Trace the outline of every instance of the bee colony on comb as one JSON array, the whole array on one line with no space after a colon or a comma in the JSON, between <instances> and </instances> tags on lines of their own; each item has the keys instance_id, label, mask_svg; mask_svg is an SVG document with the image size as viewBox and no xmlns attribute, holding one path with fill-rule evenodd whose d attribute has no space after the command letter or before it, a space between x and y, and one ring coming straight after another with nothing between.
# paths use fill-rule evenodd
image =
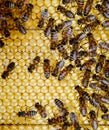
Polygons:
<instances>
[{"instance_id":1,"label":"bee colony on comb","mask_svg":"<svg viewBox=\"0 0 109 130\"><path fill-rule=\"evenodd\" d=\"M0 73L1 76L0 81L0 129L20 129L51 130L96 130L109 129L109 63L109 0L57 0L0 0Z\"/></svg>"}]
</instances>

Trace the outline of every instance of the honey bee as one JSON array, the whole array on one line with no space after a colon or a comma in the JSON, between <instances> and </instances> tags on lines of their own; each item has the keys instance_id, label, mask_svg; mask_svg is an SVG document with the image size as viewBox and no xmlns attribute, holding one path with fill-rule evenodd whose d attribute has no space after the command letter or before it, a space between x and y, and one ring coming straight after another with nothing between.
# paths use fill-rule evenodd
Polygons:
<instances>
[{"instance_id":1,"label":"honey bee","mask_svg":"<svg viewBox=\"0 0 109 130\"><path fill-rule=\"evenodd\" d=\"M7 67L7 71L11 72L15 67L15 62L13 62L9 63L9 65Z\"/></svg>"},{"instance_id":2,"label":"honey bee","mask_svg":"<svg viewBox=\"0 0 109 130\"><path fill-rule=\"evenodd\" d=\"M105 78L95 74L94 73L93 78L94 80L99 81L103 84L105 85L109 85L109 80Z\"/></svg>"},{"instance_id":3,"label":"honey bee","mask_svg":"<svg viewBox=\"0 0 109 130\"><path fill-rule=\"evenodd\" d=\"M97 61L93 58L88 60L84 63L83 64L82 66L81 64L80 70L84 70L89 69L91 68L91 64L92 65Z\"/></svg>"},{"instance_id":4,"label":"honey bee","mask_svg":"<svg viewBox=\"0 0 109 130\"><path fill-rule=\"evenodd\" d=\"M84 16L87 16L90 12L93 4L93 0L87 0L85 5L84 12Z\"/></svg>"},{"instance_id":5,"label":"honey bee","mask_svg":"<svg viewBox=\"0 0 109 130\"><path fill-rule=\"evenodd\" d=\"M18 117L27 117L25 116L29 117L32 117L36 115L38 113L34 110L29 110L31 111L21 111L17 113Z\"/></svg>"},{"instance_id":6,"label":"honey bee","mask_svg":"<svg viewBox=\"0 0 109 130\"><path fill-rule=\"evenodd\" d=\"M77 15L82 15L83 12L84 0L76 0L77 6L78 4L77 11Z\"/></svg>"},{"instance_id":7,"label":"honey bee","mask_svg":"<svg viewBox=\"0 0 109 130\"><path fill-rule=\"evenodd\" d=\"M8 1L5 2L5 7L12 8L14 8L15 7L15 3L11 1L6 0Z\"/></svg>"},{"instance_id":8,"label":"honey bee","mask_svg":"<svg viewBox=\"0 0 109 130\"><path fill-rule=\"evenodd\" d=\"M62 0L62 4L65 4L63 5L68 4L74 2L74 0Z\"/></svg>"},{"instance_id":9,"label":"honey bee","mask_svg":"<svg viewBox=\"0 0 109 130\"><path fill-rule=\"evenodd\" d=\"M94 38L92 33L88 33L87 36L88 36L89 46L89 55L92 57L96 56L97 46L97 44Z\"/></svg>"},{"instance_id":10,"label":"honey bee","mask_svg":"<svg viewBox=\"0 0 109 130\"><path fill-rule=\"evenodd\" d=\"M50 125L58 124L57 123L57 119L53 117L54 118L48 118L47 124L48 123Z\"/></svg>"},{"instance_id":11,"label":"honey bee","mask_svg":"<svg viewBox=\"0 0 109 130\"><path fill-rule=\"evenodd\" d=\"M26 122L26 118L30 118L34 117L37 113L38 112L34 110L30 110L28 111L26 106L26 111L22 111L22 110L17 113L17 116L20 117L24 117L25 119Z\"/></svg>"},{"instance_id":12,"label":"honey bee","mask_svg":"<svg viewBox=\"0 0 109 130\"><path fill-rule=\"evenodd\" d=\"M90 76L91 72L91 70L86 69L86 70L83 77L82 81L82 85L85 87L87 87L89 83Z\"/></svg>"},{"instance_id":13,"label":"honey bee","mask_svg":"<svg viewBox=\"0 0 109 130\"><path fill-rule=\"evenodd\" d=\"M68 28L62 32L63 36L63 38L61 42L63 45L67 45L65 44L71 39L73 31L73 29L74 28L70 27Z\"/></svg>"},{"instance_id":14,"label":"honey bee","mask_svg":"<svg viewBox=\"0 0 109 130\"><path fill-rule=\"evenodd\" d=\"M59 24L55 26L55 30L58 32L62 30L64 26L64 24L63 23L59 23Z\"/></svg>"},{"instance_id":15,"label":"honey bee","mask_svg":"<svg viewBox=\"0 0 109 130\"><path fill-rule=\"evenodd\" d=\"M109 78L109 60L106 60L105 63L103 70L104 74L106 78Z\"/></svg>"},{"instance_id":16,"label":"honey bee","mask_svg":"<svg viewBox=\"0 0 109 130\"><path fill-rule=\"evenodd\" d=\"M74 41L76 42L73 44L72 45L72 51L70 53L70 61L75 61L76 62L78 58L78 53L79 45L78 41Z\"/></svg>"},{"instance_id":17,"label":"honey bee","mask_svg":"<svg viewBox=\"0 0 109 130\"><path fill-rule=\"evenodd\" d=\"M33 63L36 65L40 62L40 58L41 57L37 56L33 59Z\"/></svg>"},{"instance_id":18,"label":"honey bee","mask_svg":"<svg viewBox=\"0 0 109 130\"><path fill-rule=\"evenodd\" d=\"M68 130L66 129L72 125L68 122L64 122L62 125L62 128L59 130Z\"/></svg>"},{"instance_id":19,"label":"honey bee","mask_svg":"<svg viewBox=\"0 0 109 130\"><path fill-rule=\"evenodd\" d=\"M67 120L66 116L57 116L57 118L56 118L59 123L65 122Z\"/></svg>"},{"instance_id":20,"label":"honey bee","mask_svg":"<svg viewBox=\"0 0 109 130\"><path fill-rule=\"evenodd\" d=\"M109 9L109 1L107 0L108 1L104 0L103 0L102 5L105 7L103 8Z\"/></svg>"},{"instance_id":21,"label":"honey bee","mask_svg":"<svg viewBox=\"0 0 109 130\"><path fill-rule=\"evenodd\" d=\"M64 106L63 102L58 99L55 99L54 101L57 107L59 108L63 108Z\"/></svg>"},{"instance_id":22,"label":"honey bee","mask_svg":"<svg viewBox=\"0 0 109 130\"><path fill-rule=\"evenodd\" d=\"M66 29L72 25L72 21L71 20L68 20L64 21L64 22L59 24L55 26L55 30L58 32L63 29Z\"/></svg>"},{"instance_id":23,"label":"honey bee","mask_svg":"<svg viewBox=\"0 0 109 130\"><path fill-rule=\"evenodd\" d=\"M58 44L57 47L58 50L61 55L65 60L69 58L68 54L66 50L63 45L64 44Z\"/></svg>"},{"instance_id":24,"label":"honey bee","mask_svg":"<svg viewBox=\"0 0 109 130\"><path fill-rule=\"evenodd\" d=\"M107 113L108 111L107 107L103 104L101 103L99 97L95 95L97 94L93 93L92 95L92 99L93 103L92 105L99 108L103 113Z\"/></svg>"},{"instance_id":25,"label":"honey bee","mask_svg":"<svg viewBox=\"0 0 109 130\"><path fill-rule=\"evenodd\" d=\"M48 79L50 76L50 60L48 59L44 59L44 63L43 67L44 71L44 76Z\"/></svg>"},{"instance_id":26,"label":"honey bee","mask_svg":"<svg viewBox=\"0 0 109 130\"><path fill-rule=\"evenodd\" d=\"M96 20L96 16L91 14L87 16L78 20L78 23L79 25L84 24L87 22L92 22Z\"/></svg>"},{"instance_id":27,"label":"honey bee","mask_svg":"<svg viewBox=\"0 0 109 130\"><path fill-rule=\"evenodd\" d=\"M44 34L47 38L51 33L51 31L53 27L54 23L54 18L49 18L47 26L45 30L44 29Z\"/></svg>"},{"instance_id":28,"label":"honey bee","mask_svg":"<svg viewBox=\"0 0 109 130\"><path fill-rule=\"evenodd\" d=\"M86 17L87 22L92 22L96 20L96 16L91 14Z\"/></svg>"},{"instance_id":29,"label":"honey bee","mask_svg":"<svg viewBox=\"0 0 109 130\"><path fill-rule=\"evenodd\" d=\"M57 32L55 32L57 31L53 29L52 31L51 29L51 37L50 48L51 50L55 50L57 46L58 36Z\"/></svg>"},{"instance_id":30,"label":"honey bee","mask_svg":"<svg viewBox=\"0 0 109 130\"><path fill-rule=\"evenodd\" d=\"M16 8L17 6L20 10L25 4L26 6L26 3L30 0L17 0L16 3Z\"/></svg>"},{"instance_id":31,"label":"honey bee","mask_svg":"<svg viewBox=\"0 0 109 130\"><path fill-rule=\"evenodd\" d=\"M61 108L60 113L61 111L61 116L68 116L69 113L67 109L65 108Z\"/></svg>"},{"instance_id":32,"label":"honey bee","mask_svg":"<svg viewBox=\"0 0 109 130\"><path fill-rule=\"evenodd\" d=\"M63 102L58 99L55 99L54 101L56 105L60 110L61 117L62 116L67 116L69 113L65 107L64 109L64 105Z\"/></svg>"},{"instance_id":33,"label":"honey bee","mask_svg":"<svg viewBox=\"0 0 109 130\"><path fill-rule=\"evenodd\" d=\"M79 43L78 42L74 42L76 43L72 44L72 51L70 53L70 61L76 61L78 57L78 56Z\"/></svg>"},{"instance_id":34,"label":"honey bee","mask_svg":"<svg viewBox=\"0 0 109 130\"><path fill-rule=\"evenodd\" d=\"M32 73L34 69L35 69L37 64L40 62L40 58L41 57L37 56L33 59L33 63L29 65L28 70L31 74Z\"/></svg>"},{"instance_id":35,"label":"honey bee","mask_svg":"<svg viewBox=\"0 0 109 130\"><path fill-rule=\"evenodd\" d=\"M16 26L20 33L25 34L27 33L27 31L25 27L21 24L18 18L15 18L14 21L16 25Z\"/></svg>"},{"instance_id":36,"label":"honey bee","mask_svg":"<svg viewBox=\"0 0 109 130\"><path fill-rule=\"evenodd\" d=\"M28 72L32 73L35 68L35 64L30 64L28 68Z\"/></svg>"},{"instance_id":37,"label":"honey bee","mask_svg":"<svg viewBox=\"0 0 109 130\"><path fill-rule=\"evenodd\" d=\"M87 112L87 110L85 100L83 97L80 97L79 100L80 112L82 115L82 116L86 116Z\"/></svg>"},{"instance_id":38,"label":"honey bee","mask_svg":"<svg viewBox=\"0 0 109 130\"><path fill-rule=\"evenodd\" d=\"M65 67L61 72L60 70L60 73L58 77L58 80L61 80L65 78L70 72L72 70L73 66L74 65L70 64L69 65Z\"/></svg>"},{"instance_id":39,"label":"honey bee","mask_svg":"<svg viewBox=\"0 0 109 130\"><path fill-rule=\"evenodd\" d=\"M48 120L48 124L50 125L62 123L66 121L67 120L66 116L56 116L58 117L54 117L50 119L49 117Z\"/></svg>"},{"instance_id":40,"label":"honey bee","mask_svg":"<svg viewBox=\"0 0 109 130\"><path fill-rule=\"evenodd\" d=\"M78 57L78 50L73 49L70 53L70 61L76 61Z\"/></svg>"},{"instance_id":41,"label":"honey bee","mask_svg":"<svg viewBox=\"0 0 109 130\"><path fill-rule=\"evenodd\" d=\"M109 18L109 11L104 9L102 6L103 5L98 4L95 6L98 11L106 18Z\"/></svg>"},{"instance_id":42,"label":"honey bee","mask_svg":"<svg viewBox=\"0 0 109 130\"><path fill-rule=\"evenodd\" d=\"M8 11L9 12L5 12L5 17L8 18L13 18L13 16L12 12Z\"/></svg>"},{"instance_id":43,"label":"honey bee","mask_svg":"<svg viewBox=\"0 0 109 130\"><path fill-rule=\"evenodd\" d=\"M77 67L81 67L81 60L77 58L75 61L76 68Z\"/></svg>"},{"instance_id":44,"label":"honey bee","mask_svg":"<svg viewBox=\"0 0 109 130\"><path fill-rule=\"evenodd\" d=\"M81 33L77 35L77 40L80 41L87 37L87 34L83 33Z\"/></svg>"},{"instance_id":45,"label":"honey bee","mask_svg":"<svg viewBox=\"0 0 109 130\"><path fill-rule=\"evenodd\" d=\"M69 126L70 128L71 124L67 121L65 122L61 125L61 128L57 128L56 130L67 130Z\"/></svg>"},{"instance_id":46,"label":"honey bee","mask_svg":"<svg viewBox=\"0 0 109 130\"><path fill-rule=\"evenodd\" d=\"M109 27L109 20L104 20L106 21L102 22L102 26L105 27Z\"/></svg>"},{"instance_id":47,"label":"honey bee","mask_svg":"<svg viewBox=\"0 0 109 130\"><path fill-rule=\"evenodd\" d=\"M55 67L52 72L52 76L58 77L57 76L59 72L63 67L65 63L64 60L60 60L62 61L57 62Z\"/></svg>"},{"instance_id":48,"label":"honey bee","mask_svg":"<svg viewBox=\"0 0 109 130\"><path fill-rule=\"evenodd\" d=\"M37 101L35 104L35 107L42 118L46 118L47 117L47 113L44 106L40 105Z\"/></svg>"},{"instance_id":49,"label":"honey bee","mask_svg":"<svg viewBox=\"0 0 109 130\"><path fill-rule=\"evenodd\" d=\"M100 48L104 49L109 50L109 44L105 42L100 42L99 45Z\"/></svg>"},{"instance_id":50,"label":"honey bee","mask_svg":"<svg viewBox=\"0 0 109 130\"><path fill-rule=\"evenodd\" d=\"M92 110L89 112L91 125L94 130L97 130L98 126L97 116L96 115L95 111Z\"/></svg>"},{"instance_id":51,"label":"honey bee","mask_svg":"<svg viewBox=\"0 0 109 130\"><path fill-rule=\"evenodd\" d=\"M90 96L87 92L84 91L83 96L88 102L89 100L89 103L92 103L92 100Z\"/></svg>"},{"instance_id":52,"label":"honey bee","mask_svg":"<svg viewBox=\"0 0 109 130\"><path fill-rule=\"evenodd\" d=\"M80 25L87 23L86 22L86 18L80 18L82 19L78 19L77 23Z\"/></svg>"},{"instance_id":53,"label":"honey bee","mask_svg":"<svg viewBox=\"0 0 109 130\"><path fill-rule=\"evenodd\" d=\"M27 8L28 13L29 12L32 12L32 10L34 6L33 5L29 3L30 4L26 4Z\"/></svg>"},{"instance_id":54,"label":"honey bee","mask_svg":"<svg viewBox=\"0 0 109 130\"><path fill-rule=\"evenodd\" d=\"M4 24L3 25L7 26L7 24L6 21L7 23L6 19L9 18L14 18L11 16L13 16L12 12L7 8L6 7L4 11L4 5L2 4L3 7L0 7L0 20L2 21L3 19ZM1 6L1 5L0 4L0 6ZM5 20L5 21L4 22L4 20ZM4 26L4 28L5 28L5 27Z\"/></svg>"},{"instance_id":55,"label":"honey bee","mask_svg":"<svg viewBox=\"0 0 109 130\"><path fill-rule=\"evenodd\" d=\"M69 10L68 10L62 6L60 5L58 5L57 10L64 14L66 17L70 18L74 18L75 17L73 13Z\"/></svg>"},{"instance_id":56,"label":"honey bee","mask_svg":"<svg viewBox=\"0 0 109 130\"><path fill-rule=\"evenodd\" d=\"M1 48L6 44L3 42L4 41L0 39L0 48Z\"/></svg>"},{"instance_id":57,"label":"honey bee","mask_svg":"<svg viewBox=\"0 0 109 130\"><path fill-rule=\"evenodd\" d=\"M25 12L21 15L21 21L24 22L28 21L29 18L31 13L32 13L33 5L31 4L27 4L27 8Z\"/></svg>"},{"instance_id":58,"label":"honey bee","mask_svg":"<svg viewBox=\"0 0 109 130\"><path fill-rule=\"evenodd\" d=\"M82 97L88 101L92 104L92 100L89 94L85 91L78 85L74 88L78 91L78 92L80 96L81 97Z\"/></svg>"},{"instance_id":59,"label":"honey bee","mask_svg":"<svg viewBox=\"0 0 109 130\"><path fill-rule=\"evenodd\" d=\"M75 44L82 40L86 37L87 37L87 34L83 33L81 33L75 36L75 37L70 39L70 42L69 40L70 45Z\"/></svg>"},{"instance_id":60,"label":"honey bee","mask_svg":"<svg viewBox=\"0 0 109 130\"><path fill-rule=\"evenodd\" d=\"M8 72L7 70L3 72L1 76L4 80L5 79L9 76L9 70Z\"/></svg>"},{"instance_id":61,"label":"honey bee","mask_svg":"<svg viewBox=\"0 0 109 130\"><path fill-rule=\"evenodd\" d=\"M32 117L36 115L37 113L38 112L34 110L30 110L26 112L26 114L28 117Z\"/></svg>"},{"instance_id":62,"label":"honey bee","mask_svg":"<svg viewBox=\"0 0 109 130\"><path fill-rule=\"evenodd\" d=\"M9 37L10 35L10 33L8 29L7 21L6 20L2 20L1 23L2 31L5 37Z\"/></svg>"},{"instance_id":63,"label":"honey bee","mask_svg":"<svg viewBox=\"0 0 109 130\"><path fill-rule=\"evenodd\" d=\"M103 113L107 113L108 112L108 108L103 104L100 104L100 109Z\"/></svg>"},{"instance_id":64,"label":"honey bee","mask_svg":"<svg viewBox=\"0 0 109 130\"><path fill-rule=\"evenodd\" d=\"M80 124L79 123L78 118L74 112L71 112L70 114L70 118L72 125L73 123L74 129L75 130L80 130L81 128Z\"/></svg>"},{"instance_id":65,"label":"honey bee","mask_svg":"<svg viewBox=\"0 0 109 130\"><path fill-rule=\"evenodd\" d=\"M72 38L71 38L69 42L71 46L72 45L79 43L78 42L77 36L76 36Z\"/></svg>"},{"instance_id":66,"label":"honey bee","mask_svg":"<svg viewBox=\"0 0 109 130\"><path fill-rule=\"evenodd\" d=\"M44 25L44 24L48 17L48 10L46 9L44 9L41 13L40 19L38 25L39 28L41 29Z\"/></svg>"},{"instance_id":67,"label":"honey bee","mask_svg":"<svg viewBox=\"0 0 109 130\"><path fill-rule=\"evenodd\" d=\"M104 96L100 94L95 93L95 94L100 100L101 101L105 103L109 103L109 97L108 96Z\"/></svg>"},{"instance_id":68,"label":"honey bee","mask_svg":"<svg viewBox=\"0 0 109 130\"><path fill-rule=\"evenodd\" d=\"M92 31L99 25L100 25L100 21L96 19L96 20L88 24L83 28L83 32L86 32L84 33L88 32L88 33Z\"/></svg>"},{"instance_id":69,"label":"honey bee","mask_svg":"<svg viewBox=\"0 0 109 130\"><path fill-rule=\"evenodd\" d=\"M89 87L98 91L102 90L106 92L108 92L109 90L108 86L106 85L104 85L96 83L91 83L90 82Z\"/></svg>"},{"instance_id":70,"label":"honey bee","mask_svg":"<svg viewBox=\"0 0 109 130\"><path fill-rule=\"evenodd\" d=\"M81 97L83 94L83 89L78 85L76 86L75 87L75 88L78 92Z\"/></svg>"},{"instance_id":71,"label":"honey bee","mask_svg":"<svg viewBox=\"0 0 109 130\"><path fill-rule=\"evenodd\" d=\"M7 67L6 71L3 72L1 76L4 80L5 79L9 76L9 73L15 68L15 64L16 63L13 62L9 63L9 65Z\"/></svg>"},{"instance_id":72,"label":"honey bee","mask_svg":"<svg viewBox=\"0 0 109 130\"><path fill-rule=\"evenodd\" d=\"M102 120L103 119L107 121L109 121L109 114L103 114L102 116Z\"/></svg>"},{"instance_id":73,"label":"honey bee","mask_svg":"<svg viewBox=\"0 0 109 130\"><path fill-rule=\"evenodd\" d=\"M96 73L99 73L103 68L104 63L106 58L104 55L99 55L98 63L96 65Z\"/></svg>"},{"instance_id":74,"label":"honey bee","mask_svg":"<svg viewBox=\"0 0 109 130\"><path fill-rule=\"evenodd\" d=\"M89 52L85 51L82 50L78 52L78 58L80 58L84 56L85 57L89 54L87 53Z\"/></svg>"}]
</instances>

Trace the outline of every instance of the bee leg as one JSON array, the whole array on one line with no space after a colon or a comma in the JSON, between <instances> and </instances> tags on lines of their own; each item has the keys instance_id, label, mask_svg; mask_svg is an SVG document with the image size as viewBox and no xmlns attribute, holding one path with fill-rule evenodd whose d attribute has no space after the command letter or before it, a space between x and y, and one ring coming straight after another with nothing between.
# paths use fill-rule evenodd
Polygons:
<instances>
[{"instance_id":1,"label":"bee leg","mask_svg":"<svg viewBox=\"0 0 109 130\"><path fill-rule=\"evenodd\" d=\"M26 119L26 115L25 117L25 123L23 124L27 124Z\"/></svg>"}]
</instances>

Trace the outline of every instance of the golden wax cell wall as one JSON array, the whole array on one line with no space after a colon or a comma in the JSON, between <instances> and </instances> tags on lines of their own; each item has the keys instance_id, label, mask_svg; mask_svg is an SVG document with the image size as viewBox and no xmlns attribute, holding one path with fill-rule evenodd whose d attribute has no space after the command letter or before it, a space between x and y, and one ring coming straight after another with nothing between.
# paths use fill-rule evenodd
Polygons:
<instances>
[{"instance_id":1,"label":"golden wax cell wall","mask_svg":"<svg viewBox=\"0 0 109 130\"><path fill-rule=\"evenodd\" d=\"M79 93L75 90L75 86L78 85L82 86L81 81L85 73L78 68L76 68L74 62L65 59L65 65L64 67L69 65L73 63L74 67L72 70L63 80L59 81L57 77L50 75L49 79L45 79L43 68L43 63L44 59L50 59L50 67L54 68L57 62L58 61L63 59L59 52L56 50L50 50L50 37L44 37L44 30L47 24L46 22L44 26L41 30L37 27L40 17L42 10L47 9L49 14L49 18L51 17L55 19L55 24L61 23L62 21L69 20L68 18L57 10L57 6L63 3L59 0L30 0L29 3L33 4L34 7L30 16L29 20L24 24L27 29L27 33L25 34L20 33L16 28L10 29L10 37L6 38L2 38L2 33L1 38L5 44L3 48L0 48L0 76L6 68L10 62L15 62L15 68L9 75L5 80L0 77L0 124L5 126L0 126L0 129L22 129L26 128L27 129L41 130L56 129L52 126L48 126L47 119L53 117L57 112L58 114L58 109L54 102L54 99L60 99L65 105L69 112L75 112L78 117L80 125L84 129L88 129L86 128L93 129L90 127L89 114L85 118L80 114L79 105ZM42 118L38 112L33 118L29 117L29 118L18 117L17 113L22 110L25 111L27 106L27 110L37 110L34 106L36 101L45 106L47 113L47 117L46 119ZM84 26L78 25L77 20L81 18L81 16L76 15L77 7L76 1L71 3L73 4L61 5L73 12L76 17L72 19L72 23L73 31L74 35L81 33ZM97 43L101 42L101 41L109 43L109 29L102 27L100 24L99 27L95 28L92 33ZM101 119L101 115L103 114L98 108L94 107L87 102L87 107L88 111L93 110L99 114L97 114L98 126L98 130L102 130L103 129L108 130L109 122ZM99 1L94 0L90 14L96 15L98 19L101 23L107 19L96 10L95 6ZM36 56L40 56L40 61L33 73L28 73L28 67L35 57ZM109 50L101 49L98 46L97 51L98 54L104 54L109 61ZM91 89L92 88L88 87L83 89L91 95L94 92L104 94L103 92ZM88 50L88 42L87 37L81 41L81 45L83 45L84 50ZM71 49L69 44L65 45L65 49L70 53ZM91 69L91 77L95 72L95 63ZM81 60L82 64L89 59L89 55ZM61 32L59 33L59 42L62 38ZM67 129L69 130L73 130L73 125ZM24 123L30 126L23 126ZM98 56L96 56L95 59L98 60ZM106 104L107 109L109 105ZM88 81L91 82L92 78ZM10 123L13 126L9 126ZM15 126L17 125L22 125L22 126Z\"/></svg>"}]
</instances>

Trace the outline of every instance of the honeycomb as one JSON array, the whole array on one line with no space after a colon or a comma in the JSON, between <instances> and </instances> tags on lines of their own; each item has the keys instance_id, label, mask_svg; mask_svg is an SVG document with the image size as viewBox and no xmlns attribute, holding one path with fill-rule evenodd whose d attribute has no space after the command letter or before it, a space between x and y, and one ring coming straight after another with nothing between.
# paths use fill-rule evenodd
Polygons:
<instances>
[{"instance_id":1,"label":"honeycomb","mask_svg":"<svg viewBox=\"0 0 109 130\"><path fill-rule=\"evenodd\" d=\"M34 105L37 101L46 106L46 110L48 114L48 117L53 117L53 113L58 112L55 104L54 103L54 99L57 98L63 101L66 106L70 112L72 111L76 113L79 118L79 121L84 130L88 128L91 130L90 124L88 116L82 117L79 111L79 104L78 100L79 96L77 92L74 88L75 85L81 85L81 81L83 74L78 68L74 69L70 73L66 78L59 82L55 77L52 76L48 79L45 78L43 72L43 62L44 58L50 59L50 65L55 66L57 60L61 60L62 58L57 51L50 51L50 39L44 36L43 30L39 30L37 27L38 22L40 18L40 14L43 9L47 8L49 13L49 17L53 17L57 24L64 20L69 19L55 9L61 3L60 0L29 0L34 6L31 17L30 17L29 21L25 23L27 30L27 34L23 35L16 30L10 30L11 34L10 38L4 38L5 46L1 49L0 47L0 75L6 69L7 65L12 61L14 61L16 65L14 70L9 76L6 80L5 80L0 77L0 125L0 129L5 130L9 129L14 130L18 129L21 130L25 129L28 130L55 130L54 126L48 126L46 119L42 119L38 113L34 118L27 118L25 122L25 118L19 118L16 113L21 110L25 110L26 108L35 110ZM93 31L94 37L97 42L104 41L109 42L109 30L100 26ZM92 109L99 113L97 118L99 122L99 126L98 130L109 130L109 122L105 121L101 119L101 112L96 108L87 103L88 113ZM34 71L32 74L28 72L27 68L33 59L37 55L41 57L41 61L38 66L37 71ZM81 32L82 27L77 25L77 20L81 17L76 15L75 19L72 20L73 24L72 24L75 35ZM96 15L101 22L105 20L105 19L96 9L92 9L91 13ZM68 9L69 9L76 14L77 5L74 1L73 8L71 4L66 5ZM106 56L109 60L109 52L107 52L98 48L98 53L107 55ZM84 89L90 94L95 91L89 88ZM82 40L81 44L83 43L87 43L87 38ZM71 62L66 59L65 66L66 66ZM87 50L88 46L89 45L85 44L83 49ZM94 5L100 1L95 0L93 6L95 8ZM95 65L92 68L92 73L94 73ZM89 58L87 56L82 62L82 63ZM70 50L68 45L66 45L66 49ZM73 126L67 130L73 130ZM59 38L61 39L61 35Z\"/></svg>"}]
</instances>

